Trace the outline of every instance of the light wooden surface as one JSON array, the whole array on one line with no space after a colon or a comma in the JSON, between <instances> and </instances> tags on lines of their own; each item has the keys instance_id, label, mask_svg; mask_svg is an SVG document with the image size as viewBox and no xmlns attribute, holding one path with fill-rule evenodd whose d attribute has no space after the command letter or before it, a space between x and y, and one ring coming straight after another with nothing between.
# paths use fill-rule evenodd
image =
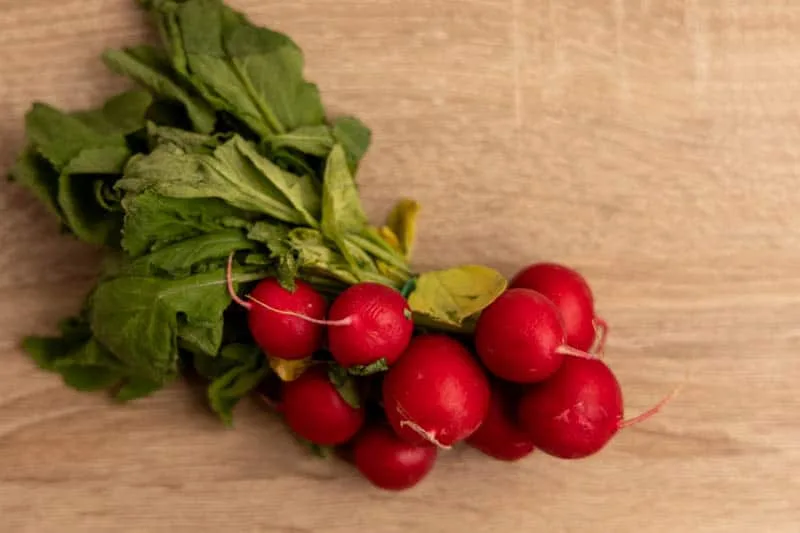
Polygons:
<instances>
[{"instance_id":1,"label":"light wooden surface","mask_svg":"<svg viewBox=\"0 0 800 533\"><path fill-rule=\"evenodd\" d=\"M686 389L658 418L623 432L603 453L582 462L561 462L539 455L514 466L492 462L469 449L447 453L427 482L399 496L374 491L345 465L312 459L255 403L240 408L236 430L226 430L203 411L195 394L182 385L125 408L65 389L56 377L37 371L16 346L26 332L49 332L59 317L75 310L96 269L96 254L62 235L41 207L15 186L0 187L0 532L463 532L703 532L800 532L800 6L788 0L238 0L254 19L291 33L306 51L309 75L320 84L328 107L360 115L375 131L375 142L360 179L369 213L378 218L399 195L416 196L425 206L418 252L420 268L482 261L512 274L516 265L542 258L568 262L583 270L593 283L600 309L613 326L607 357L623 383L629 413L639 412L681 382ZM5 171L21 144L23 113L34 98L69 107L92 105L124 84L99 65L100 50L152 37L131 1L115 0L0 0L0 170Z\"/></svg>"}]
</instances>

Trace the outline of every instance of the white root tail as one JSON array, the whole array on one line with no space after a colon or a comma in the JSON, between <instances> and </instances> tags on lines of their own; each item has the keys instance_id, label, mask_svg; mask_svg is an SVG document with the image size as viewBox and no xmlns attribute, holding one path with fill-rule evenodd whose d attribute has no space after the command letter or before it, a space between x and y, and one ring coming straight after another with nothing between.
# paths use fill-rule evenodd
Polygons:
<instances>
[{"instance_id":1,"label":"white root tail","mask_svg":"<svg viewBox=\"0 0 800 533\"><path fill-rule=\"evenodd\" d=\"M254 303L273 312L284 315L299 318L314 324L329 326L347 326L353 324L353 318L349 316L339 320L332 321L315 319L306 315L300 313L279 309L271 306L249 295L245 297L253 302L247 301L238 296L233 286L232 275L234 252L231 252L229 256L226 271L226 284L229 295L234 302L246 309L251 310Z\"/></svg>"},{"instance_id":2,"label":"white root tail","mask_svg":"<svg viewBox=\"0 0 800 533\"><path fill-rule=\"evenodd\" d=\"M653 406L647 410L631 419L619 421L618 428L623 429L645 421L661 411L663 407L678 395L682 387L679 386Z\"/></svg>"},{"instance_id":3,"label":"white root tail","mask_svg":"<svg viewBox=\"0 0 800 533\"><path fill-rule=\"evenodd\" d=\"M232 300L239 305L248 310L252 307L251 303L244 300L238 296L234 289L232 279L232 268L233 264L234 252L231 252L229 256L226 271L226 282L227 290Z\"/></svg>"},{"instance_id":4,"label":"white root tail","mask_svg":"<svg viewBox=\"0 0 800 533\"><path fill-rule=\"evenodd\" d=\"M278 314L299 318L311 323L328 326L346 326L353 323L353 319L349 316L339 320L332 321L315 319L304 314L291 311L283 310L273 307L257 299L250 295L247 295L247 298L256 304Z\"/></svg>"},{"instance_id":5,"label":"white root tail","mask_svg":"<svg viewBox=\"0 0 800 533\"><path fill-rule=\"evenodd\" d=\"M415 423L407 420L400 421L400 428L408 427L428 442L436 446L441 449L446 450L451 449L451 446L445 445L438 441L433 434L424 430L424 429Z\"/></svg>"},{"instance_id":6,"label":"white root tail","mask_svg":"<svg viewBox=\"0 0 800 533\"><path fill-rule=\"evenodd\" d=\"M567 345L562 345L555 349L556 353L567 356L577 357L585 359L594 360L598 360L601 358L596 355L592 353L577 349Z\"/></svg>"},{"instance_id":7,"label":"white root tail","mask_svg":"<svg viewBox=\"0 0 800 533\"><path fill-rule=\"evenodd\" d=\"M602 354L604 350L609 328L608 323L603 319L599 317L594 318L595 339L588 351L593 354Z\"/></svg>"}]
</instances>

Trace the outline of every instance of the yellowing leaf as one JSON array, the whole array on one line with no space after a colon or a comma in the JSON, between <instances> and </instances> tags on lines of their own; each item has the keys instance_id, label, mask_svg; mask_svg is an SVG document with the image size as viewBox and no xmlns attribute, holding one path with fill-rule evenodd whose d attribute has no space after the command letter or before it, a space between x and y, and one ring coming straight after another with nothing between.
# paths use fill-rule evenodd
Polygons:
<instances>
[{"instance_id":1,"label":"yellowing leaf","mask_svg":"<svg viewBox=\"0 0 800 533\"><path fill-rule=\"evenodd\" d=\"M412 254L415 242L416 224L417 217L421 206L415 201L411 199L401 199L394 207L388 216L386 222L386 228L394 234L399 243L399 248L407 260ZM381 231L383 237L383 227Z\"/></svg>"},{"instance_id":2,"label":"yellowing leaf","mask_svg":"<svg viewBox=\"0 0 800 533\"><path fill-rule=\"evenodd\" d=\"M381 239L387 243L391 248L402 254L403 252L398 238L389 226L384 226L377 229L377 232ZM377 260L376 264L380 273L385 276L390 276L392 271L392 267L383 261Z\"/></svg>"},{"instance_id":3,"label":"yellowing leaf","mask_svg":"<svg viewBox=\"0 0 800 533\"><path fill-rule=\"evenodd\" d=\"M308 358L297 360L287 360L269 356L268 358L269 364L272 369L281 380L285 382L294 380L301 376L313 363L312 358Z\"/></svg>"},{"instance_id":4,"label":"yellowing leaf","mask_svg":"<svg viewBox=\"0 0 800 533\"><path fill-rule=\"evenodd\" d=\"M426 322L431 321L437 324L460 328L466 319L478 313L486 307L507 288L507 280L500 273L488 267L476 265L466 265L460 267L421 274L416 281L416 287L409 297L409 304L413 312L424 317Z\"/></svg>"},{"instance_id":5,"label":"yellowing leaf","mask_svg":"<svg viewBox=\"0 0 800 533\"><path fill-rule=\"evenodd\" d=\"M394 249L402 253L403 251L399 240L397 236L391 228L387 226L384 226L378 229L378 233L382 239Z\"/></svg>"}]
</instances>

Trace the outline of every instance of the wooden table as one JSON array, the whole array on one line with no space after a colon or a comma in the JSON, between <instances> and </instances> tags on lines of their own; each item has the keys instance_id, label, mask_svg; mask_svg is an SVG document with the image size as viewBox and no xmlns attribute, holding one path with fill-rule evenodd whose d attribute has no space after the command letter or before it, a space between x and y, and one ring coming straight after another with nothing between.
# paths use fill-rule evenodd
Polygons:
<instances>
[{"instance_id":1,"label":"wooden table","mask_svg":"<svg viewBox=\"0 0 800 533\"><path fill-rule=\"evenodd\" d=\"M77 394L63 387L57 377L38 371L17 347L24 333L51 331L58 317L75 311L97 268L96 253L58 233L55 222L20 188L2 184L0 196L0 530L10 532L454 532L703 532L800 532L800 22L800 3L774 0L304 0L277 2L238 0L254 19L291 33L306 51L309 75L320 84L328 107L360 115L375 131L375 141L360 178L369 215L378 219L401 194L416 197L424 206L417 264L421 268L479 261L512 274L517 266L543 257L575 265L591 279L600 310L613 326L607 358L623 383L629 414L639 412L681 383L685 390L659 417L624 432L602 453L584 461L562 462L540 455L516 465L495 463L466 448L446 454L428 480L413 491L394 495L373 490L345 465L311 458L255 402L239 408L235 430L227 430L205 412L196 393L181 385L122 408L99 396ZM22 115L34 99L72 108L93 105L125 83L104 70L97 58L102 49L153 37L132 2L95 0L0 0L0 166L5 172L22 143Z\"/></svg>"}]
</instances>

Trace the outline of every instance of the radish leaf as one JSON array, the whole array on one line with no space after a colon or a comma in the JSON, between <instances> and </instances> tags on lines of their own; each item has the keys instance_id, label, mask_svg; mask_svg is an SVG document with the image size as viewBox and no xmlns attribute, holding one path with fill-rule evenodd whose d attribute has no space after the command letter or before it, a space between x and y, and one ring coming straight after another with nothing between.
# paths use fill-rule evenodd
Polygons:
<instances>
[{"instance_id":1,"label":"radish leaf","mask_svg":"<svg viewBox=\"0 0 800 533\"><path fill-rule=\"evenodd\" d=\"M122 243L123 249L135 257L185 239L198 236L204 233L233 228L245 228L250 224L247 213L215 198L195 198L191 199L164 197L154 193L146 192L141 194L127 194L121 203L125 213Z\"/></svg>"},{"instance_id":2,"label":"radish leaf","mask_svg":"<svg viewBox=\"0 0 800 533\"><path fill-rule=\"evenodd\" d=\"M425 325L437 324L445 326L458 328L462 327L467 319L478 313L486 307L507 288L507 280L500 273L488 267L476 265L467 265L446 270L426 272L417 277L415 289L408 297L409 306Z\"/></svg>"},{"instance_id":3,"label":"radish leaf","mask_svg":"<svg viewBox=\"0 0 800 533\"><path fill-rule=\"evenodd\" d=\"M285 382L293 381L299 377L314 363L311 357L297 360L289 360L268 356L269 366L280 379Z\"/></svg>"},{"instance_id":4,"label":"radish leaf","mask_svg":"<svg viewBox=\"0 0 800 533\"><path fill-rule=\"evenodd\" d=\"M334 386L339 394L347 404L356 409L360 408L361 402L354 380L343 367L331 363L328 372L328 376L331 382Z\"/></svg>"},{"instance_id":5,"label":"radish leaf","mask_svg":"<svg viewBox=\"0 0 800 533\"><path fill-rule=\"evenodd\" d=\"M316 225L315 217L319 210L319 197L316 184L309 178L292 175L258 154L255 149L240 137L235 137L215 150L213 155L187 152L186 148L167 143L161 145L148 155L138 155L132 158L126 169L125 176L116 185L127 193L141 193L150 191L163 196L178 198L218 198L239 209L265 214L288 223Z\"/></svg>"},{"instance_id":6,"label":"radish leaf","mask_svg":"<svg viewBox=\"0 0 800 533\"><path fill-rule=\"evenodd\" d=\"M416 236L416 221L420 207L416 201L409 199L401 199L394 207L387 218L385 228L396 238L399 248L406 260L410 260L412 255Z\"/></svg>"},{"instance_id":7,"label":"radish leaf","mask_svg":"<svg viewBox=\"0 0 800 533\"><path fill-rule=\"evenodd\" d=\"M213 129L216 119L214 112L207 103L181 80L173 70L167 58L161 51L149 46L140 46L121 50L109 50L104 53L103 60L108 67L115 72L129 77L141 85L151 90L160 97L179 102L184 108L195 130L201 133L210 133Z\"/></svg>"},{"instance_id":8,"label":"radish leaf","mask_svg":"<svg viewBox=\"0 0 800 533\"><path fill-rule=\"evenodd\" d=\"M241 344L229 344L222 349L219 358L233 364L224 372L214 376L207 390L209 403L213 411L229 426L233 424L233 410L240 400L251 393L266 376L269 370L264 361L264 357L257 346Z\"/></svg>"},{"instance_id":9,"label":"radish leaf","mask_svg":"<svg viewBox=\"0 0 800 533\"><path fill-rule=\"evenodd\" d=\"M159 382L167 381L177 374L179 318L187 325L199 327L214 327L222 322L222 314L231 301L226 291L224 273L220 270L173 280L142 276L124 276L99 282L91 298L90 323L95 336L106 346L127 366L135 370L138 375ZM261 276L239 272L233 276L235 282L257 280Z\"/></svg>"},{"instance_id":10,"label":"radish leaf","mask_svg":"<svg viewBox=\"0 0 800 533\"><path fill-rule=\"evenodd\" d=\"M347 368L348 373L355 376L366 376L385 371L389 369L389 367L385 358L382 358L368 365L359 365Z\"/></svg>"}]
</instances>

